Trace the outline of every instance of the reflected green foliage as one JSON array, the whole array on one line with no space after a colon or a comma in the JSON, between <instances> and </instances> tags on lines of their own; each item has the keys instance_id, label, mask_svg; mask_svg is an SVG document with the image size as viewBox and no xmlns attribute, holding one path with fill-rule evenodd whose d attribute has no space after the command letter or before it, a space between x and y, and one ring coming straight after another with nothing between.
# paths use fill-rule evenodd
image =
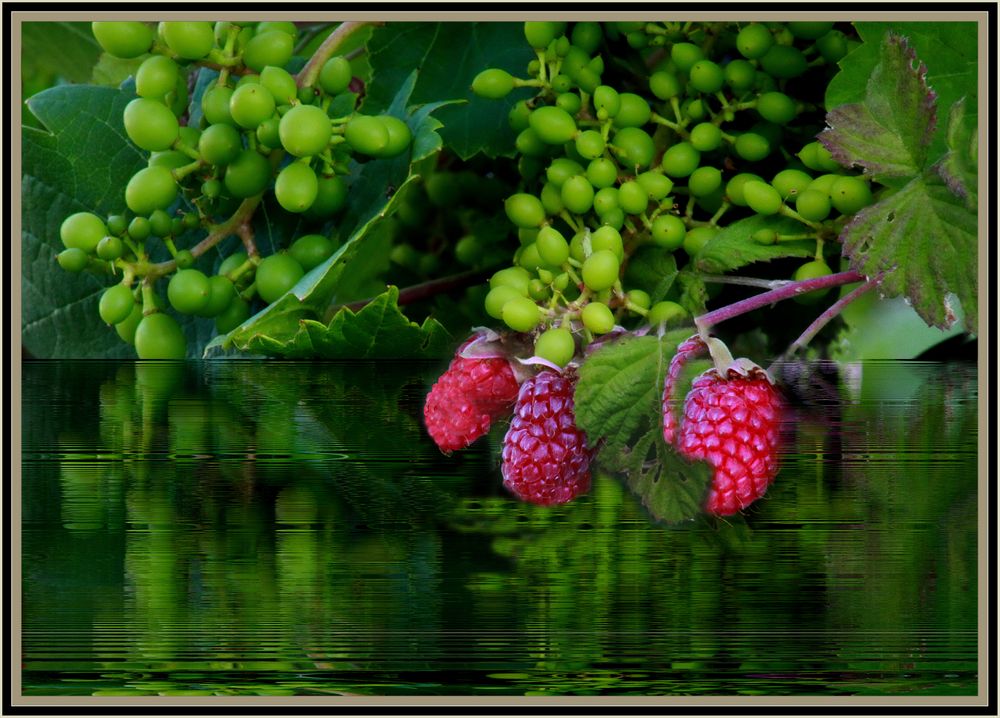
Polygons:
<instances>
[{"instance_id":1,"label":"reflected green foliage","mask_svg":"<svg viewBox=\"0 0 1000 718\"><path fill-rule=\"evenodd\" d=\"M437 365L221 362L202 364L29 363L25 368L23 521L24 693L39 695L350 695L975 694L977 677L977 398L974 366L879 363L849 365L823 401L797 406L782 470L768 495L745 518L671 528L655 523L621 480L597 475L591 494L565 506L545 508L519 503L501 490L493 436L459 456L443 457L423 433L420 407ZM816 374L789 367L792 394L821 397Z\"/></svg>"}]
</instances>

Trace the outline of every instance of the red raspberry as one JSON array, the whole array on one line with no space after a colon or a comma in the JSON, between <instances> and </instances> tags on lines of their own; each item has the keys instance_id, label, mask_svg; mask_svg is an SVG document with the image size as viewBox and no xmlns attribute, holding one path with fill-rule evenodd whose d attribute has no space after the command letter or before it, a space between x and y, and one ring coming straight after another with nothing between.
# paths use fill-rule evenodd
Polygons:
<instances>
[{"instance_id":1,"label":"red raspberry","mask_svg":"<svg viewBox=\"0 0 1000 718\"><path fill-rule=\"evenodd\" d=\"M502 472L505 487L521 499L539 505L552 505L565 503L588 491L591 483L590 464L593 452L587 449L585 435L576 425L573 410L574 379L552 371L544 371L522 383L510 428L505 436L502 454Z\"/></svg>"},{"instance_id":2,"label":"red raspberry","mask_svg":"<svg viewBox=\"0 0 1000 718\"><path fill-rule=\"evenodd\" d=\"M492 422L511 409L518 394L518 384L508 360L501 358L465 358L456 355L449 367L432 388L425 402L424 415L428 432L442 452L448 453L465 447L488 432Z\"/></svg>"},{"instance_id":3,"label":"red raspberry","mask_svg":"<svg viewBox=\"0 0 1000 718\"><path fill-rule=\"evenodd\" d=\"M713 481L705 505L707 511L717 515L728 515L738 512L762 496L778 471L778 455L783 399L764 371L754 365L748 370L729 369L724 379L714 367L695 379L685 401L683 419L678 438L678 451L690 459L706 460L714 469Z\"/></svg>"}]
</instances>

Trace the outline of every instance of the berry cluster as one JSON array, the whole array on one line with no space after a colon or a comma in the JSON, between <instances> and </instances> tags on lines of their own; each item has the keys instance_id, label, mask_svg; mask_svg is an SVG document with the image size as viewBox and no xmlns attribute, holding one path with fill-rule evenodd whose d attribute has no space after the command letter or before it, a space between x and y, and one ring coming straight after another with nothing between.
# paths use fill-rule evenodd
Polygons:
<instances>
[{"instance_id":1,"label":"berry cluster","mask_svg":"<svg viewBox=\"0 0 1000 718\"><path fill-rule=\"evenodd\" d=\"M318 231L298 237L287 249L262 259L257 252L249 223L223 219L255 206L270 191L280 207L319 227L345 206L349 190L345 178L351 158L390 158L405 152L412 141L408 125L394 115L370 116L357 113L350 62L344 56L329 57L316 73L293 76L289 71L298 30L292 22L231 23L167 21L154 27L142 22L93 22L93 33L106 53L119 58L144 58L135 74L135 98L124 108L124 128L133 145L149 153L148 164L129 179L123 197L127 212L104 218L85 211L69 216L59 230L65 250L58 255L59 265L69 271L93 270L121 276L121 282L107 290L101 300L100 315L126 342L134 343L139 358L182 359L187 351L182 330L153 286L159 279L170 277L166 294L171 308L181 314L214 318L218 332L227 333L252 315L251 302L271 303L288 291L304 274L328 258L337 247L331 239ZM212 277L194 266L197 259L228 234L239 234L247 251L227 256ZM203 67L218 68L217 80L201 95L199 107L189 107L189 75ZM150 259L158 241L169 251L172 260L156 264ZM208 235L188 247L179 247L180 239L202 229ZM185 122L200 114L200 123ZM193 211L176 209L186 203Z\"/></svg>"}]
</instances>

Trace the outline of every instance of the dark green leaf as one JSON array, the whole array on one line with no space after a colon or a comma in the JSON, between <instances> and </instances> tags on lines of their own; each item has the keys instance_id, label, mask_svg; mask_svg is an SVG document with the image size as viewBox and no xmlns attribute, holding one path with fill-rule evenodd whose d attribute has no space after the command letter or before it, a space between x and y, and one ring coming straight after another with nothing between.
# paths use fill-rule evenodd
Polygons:
<instances>
[{"instance_id":1,"label":"dark green leaf","mask_svg":"<svg viewBox=\"0 0 1000 718\"><path fill-rule=\"evenodd\" d=\"M663 300L677 278L678 271L675 257L669 250L651 245L646 245L638 249L630 259L626 271L626 278L627 286L645 291L649 294L653 303Z\"/></svg>"},{"instance_id":2,"label":"dark green leaf","mask_svg":"<svg viewBox=\"0 0 1000 718\"><path fill-rule=\"evenodd\" d=\"M708 299L707 289L705 283L697 273L686 267L678 272L677 281L680 288L680 294L679 303L693 316L697 316L705 312Z\"/></svg>"},{"instance_id":3,"label":"dark green leaf","mask_svg":"<svg viewBox=\"0 0 1000 718\"><path fill-rule=\"evenodd\" d=\"M648 432L635 444L633 462L624 473L626 482L653 517L668 523L677 523L694 519L702 514L702 507L712 474L710 466L705 462L691 462L686 460L664 442L660 431L655 429Z\"/></svg>"},{"instance_id":4,"label":"dark green leaf","mask_svg":"<svg viewBox=\"0 0 1000 718\"><path fill-rule=\"evenodd\" d=\"M514 136L508 125L507 115L515 100L531 93L518 90L500 102L476 97L470 89L473 78L483 69L496 66L518 76L533 57L531 50L524 41L521 23L443 23L389 23L375 30L368 45L372 76L363 107L365 113L378 113L385 109L404 80L416 67L419 76L410 101L416 105L445 99L466 101L461 106L445 108L436 115L444 125L442 136L446 144L465 160L480 151L491 157L511 154Z\"/></svg>"},{"instance_id":5,"label":"dark green leaf","mask_svg":"<svg viewBox=\"0 0 1000 718\"><path fill-rule=\"evenodd\" d=\"M948 151L937 165L937 170L953 193L962 198L969 210L975 210L978 205L978 145L977 124L974 116L965 115L965 98L950 111L947 132Z\"/></svg>"},{"instance_id":6,"label":"dark green leaf","mask_svg":"<svg viewBox=\"0 0 1000 718\"><path fill-rule=\"evenodd\" d=\"M89 22L26 22L21 25L21 56L25 72L48 72L75 84L90 81L91 71L101 54L101 49L91 31Z\"/></svg>"},{"instance_id":7,"label":"dark green leaf","mask_svg":"<svg viewBox=\"0 0 1000 718\"><path fill-rule=\"evenodd\" d=\"M817 246L814 240L783 242L771 245L762 245L752 240L752 235L758 230L771 229L780 234L791 235L802 234L806 227L794 219L784 217L755 215L728 225L707 243L695 258L694 264L699 271L711 274L721 274L755 262L761 262L788 257L808 257L814 255Z\"/></svg>"}]
</instances>

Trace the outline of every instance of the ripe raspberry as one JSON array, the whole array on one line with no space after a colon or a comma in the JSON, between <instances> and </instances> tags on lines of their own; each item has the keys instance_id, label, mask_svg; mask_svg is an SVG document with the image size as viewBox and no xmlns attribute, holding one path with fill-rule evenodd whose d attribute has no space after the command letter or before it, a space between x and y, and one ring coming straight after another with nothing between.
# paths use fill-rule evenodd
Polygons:
<instances>
[{"instance_id":1,"label":"ripe raspberry","mask_svg":"<svg viewBox=\"0 0 1000 718\"><path fill-rule=\"evenodd\" d=\"M539 505L552 505L565 503L588 491L591 483L590 464L593 452L587 449L585 435L576 425L573 410L574 379L552 371L544 371L522 383L510 428L505 436L502 454L502 472L505 487L521 499Z\"/></svg>"},{"instance_id":2,"label":"ripe raspberry","mask_svg":"<svg viewBox=\"0 0 1000 718\"><path fill-rule=\"evenodd\" d=\"M715 470L705 507L708 512L718 515L729 515L737 512L762 496L778 471L778 453L783 402L781 396L764 371L753 364L747 371L746 364L735 363L724 379L716 368L708 370L692 382L692 388L685 399L683 420L678 439L678 451L688 458L706 460Z\"/></svg>"},{"instance_id":3,"label":"ripe raspberry","mask_svg":"<svg viewBox=\"0 0 1000 718\"><path fill-rule=\"evenodd\" d=\"M432 388L425 402L424 415L428 432L442 452L448 453L465 447L488 432L492 422L504 414L513 406L518 394L518 384L508 360L501 358L466 358L456 355L449 367Z\"/></svg>"}]
</instances>

